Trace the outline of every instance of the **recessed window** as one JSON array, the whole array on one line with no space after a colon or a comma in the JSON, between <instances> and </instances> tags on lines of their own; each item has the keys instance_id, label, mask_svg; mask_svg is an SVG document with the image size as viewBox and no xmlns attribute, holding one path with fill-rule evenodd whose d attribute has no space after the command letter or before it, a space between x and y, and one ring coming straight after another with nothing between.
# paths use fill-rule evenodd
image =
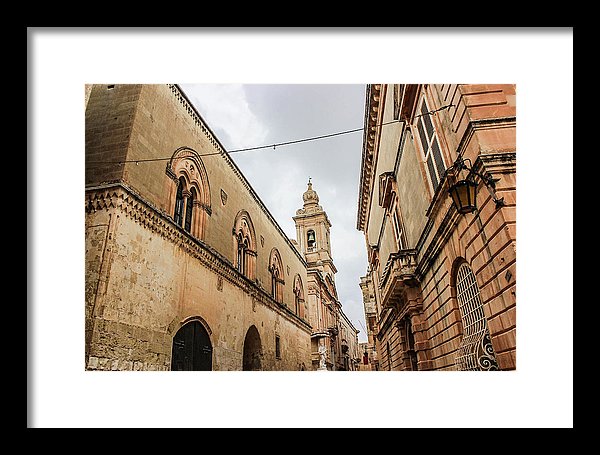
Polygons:
<instances>
[{"instance_id":1,"label":"recessed window","mask_svg":"<svg viewBox=\"0 0 600 455\"><path fill-rule=\"evenodd\" d=\"M392 366L392 362L391 353L389 342L386 342L386 352L387 356L388 370L391 371L392 369L391 364Z\"/></svg>"},{"instance_id":2,"label":"recessed window","mask_svg":"<svg viewBox=\"0 0 600 455\"><path fill-rule=\"evenodd\" d=\"M275 354L277 359L281 359L281 349L280 338L277 334L276 336L275 339Z\"/></svg>"},{"instance_id":3,"label":"recessed window","mask_svg":"<svg viewBox=\"0 0 600 455\"><path fill-rule=\"evenodd\" d=\"M295 314L304 319L305 317L305 306L303 286L302 281L299 275L296 275L294 281L294 291L293 289L294 297L294 304Z\"/></svg>"},{"instance_id":4,"label":"recessed window","mask_svg":"<svg viewBox=\"0 0 600 455\"><path fill-rule=\"evenodd\" d=\"M181 177L178 182L175 205L174 218L175 223L181 226L183 225L184 206L184 201L183 192L185 185L185 181L183 177Z\"/></svg>"},{"instance_id":5,"label":"recessed window","mask_svg":"<svg viewBox=\"0 0 600 455\"><path fill-rule=\"evenodd\" d=\"M173 218L176 224L182 227L187 233L192 233L193 227L193 217L195 202L197 199L197 193L195 188L191 187L183 176L179 178L175 200L175 204Z\"/></svg>"},{"instance_id":6,"label":"recessed window","mask_svg":"<svg viewBox=\"0 0 600 455\"><path fill-rule=\"evenodd\" d=\"M185 219L184 229L188 232L191 232L193 207L195 198L195 190L192 188L186 202Z\"/></svg>"},{"instance_id":7,"label":"recessed window","mask_svg":"<svg viewBox=\"0 0 600 455\"><path fill-rule=\"evenodd\" d=\"M278 286L279 274L278 270L274 270L272 274L272 279L271 294L273 298L273 299L277 301L277 290Z\"/></svg>"},{"instance_id":8,"label":"recessed window","mask_svg":"<svg viewBox=\"0 0 600 455\"><path fill-rule=\"evenodd\" d=\"M409 366L411 371L418 371L418 361L417 354L415 348L415 343L411 320L407 316L404 321L405 339L405 347L408 354Z\"/></svg>"},{"instance_id":9,"label":"recessed window","mask_svg":"<svg viewBox=\"0 0 600 455\"><path fill-rule=\"evenodd\" d=\"M279 252L276 248L273 248L270 255L269 264L269 271L271 275L271 295L274 300L279 303L283 303L283 286L285 283L283 270L283 266Z\"/></svg>"},{"instance_id":10,"label":"recessed window","mask_svg":"<svg viewBox=\"0 0 600 455\"><path fill-rule=\"evenodd\" d=\"M173 221L185 231L196 238L202 239L206 224L206 216L211 214L210 197L207 176L199 156L193 150L182 148L175 152L167 166L166 173L172 182L169 187L169 199L173 205L171 206Z\"/></svg>"},{"instance_id":11,"label":"recessed window","mask_svg":"<svg viewBox=\"0 0 600 455\"><path fill-rule=\"evenodd\" d=\"M312 230L307 231L307 246L309 250L311 250L315 248L316 244L316 238L314 230L310 229Z\"/></svg>"},{"instance_id":12,"label":"recessed window","mask_svg":"<svg viewBox=\"0 0 600 455\"><path fill-rule=\"evenodd\" d=\"M110 90L114 89L115 85L116 84L110 84L112 85L107 85L107 89Z\"/></svg>"},{"instance_id":13,"label":"recessed window","mask_svg":"<svg viewBox=\"0 0 600 455\"><path fill-rule=\"evenodd\" d=\"M253 225L249 215L244 209L237 214L234 224L233 233L234 233L235 255L235 265L238 271L243 275L254 280L254 275L256 256L256 239Z\"/></svg>"},{"instance_id":14,"label":"recessed window","mask_svg":"<svg viewBox=\"0 0 600 455\"><path fill-rule=\"evenodd\" d=\"M248 243L247 239L243 238L240 232L237 238L238 247L237 252L238 252L237 263L237 270L242 274L246 274L246 263L247 259Z\"/></svg>"}]
</instances>

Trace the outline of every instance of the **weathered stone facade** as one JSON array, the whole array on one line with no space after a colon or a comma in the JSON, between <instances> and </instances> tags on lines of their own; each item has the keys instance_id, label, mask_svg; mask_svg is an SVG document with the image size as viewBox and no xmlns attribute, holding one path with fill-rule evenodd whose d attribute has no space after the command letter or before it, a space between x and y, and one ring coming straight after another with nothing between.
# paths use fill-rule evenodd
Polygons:
<instances>
[{"instance_id":1,"label":"weathered stone facade","mask_svg":"<svg viewBox=\"0 0 600 455\"><path fill-rule=\"evenodd\" d=\"M115 85L86 86L85 259L85 367L90 370L171 370L175 341L184 328L194 326L206 340L201 355L207 355L202 369L223 370L310 370L312 329L307 314L296 305L299 289L307 289L307 263L287 237L214 135L177 85ZM182 346L189 342L180 337Z\"/></svg>"},{"instance_id":2,"label":"weathered stone facade","mask_svg":"<svg viewBox=\"0 0 600 455\"><path fill-rule=\"evenodd\" d=\"M370 268L361 283L370 338L374 340L378 367L382 370L516 370L516 94L514 85L500 84L468 85L464 84L373 84L367 87L364 137L357 228L365 233ZM460 177L453 164L459 157L469 162L477 188L477 209L472 213L460 214L448 194L449 187ZM490 173L496 180L494 189L484 184L481 177Z\"/></svg>"}]
</instances>

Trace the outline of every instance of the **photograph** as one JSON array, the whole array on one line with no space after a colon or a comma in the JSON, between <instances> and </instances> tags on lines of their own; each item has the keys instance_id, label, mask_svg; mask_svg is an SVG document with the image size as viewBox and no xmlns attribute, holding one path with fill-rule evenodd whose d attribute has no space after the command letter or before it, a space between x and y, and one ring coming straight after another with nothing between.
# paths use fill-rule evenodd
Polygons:
<instances>
[{"instance_id":1,"label":"photograph","mask_svg":"<svg viewBox=\"0 0 600 455\"><path fill-rule=\"evenodd\" d=\"M516 369L516 84L397 84L217 84L89 84L85 86L85 292L85 366L86 370L133 371L492 371Z\"/></svg>"}]
</instances>

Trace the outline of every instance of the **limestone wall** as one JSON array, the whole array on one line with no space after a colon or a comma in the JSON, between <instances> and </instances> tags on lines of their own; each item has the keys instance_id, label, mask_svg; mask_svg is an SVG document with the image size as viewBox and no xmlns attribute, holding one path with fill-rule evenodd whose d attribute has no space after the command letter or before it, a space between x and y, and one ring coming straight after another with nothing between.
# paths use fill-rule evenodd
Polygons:
<instances>
[{"instance_id":1,"label":"limestone wall","mask_svg":"<svg viewBox=\"0 0 600 455\"><path fill-rule=\"evenodd\" d=\"M176 85L136 85L92 85L87 103L86 117L86 366L90 369L169 369L172 337L187 318L200 317L209 328L213 350L213 370L241 369L244 338L250 325L257 326L263 347L264 369L294 371L310 364L310 325L294 314L293 278L297 273L307 289L306 264L232 160L224 156L221 145ZM193 235L173 222L176 182L167 170L175 153L183 149L193 154L205 177L203 191L206 196L198 210L204 217L204 228ZM256 256L253 275L249 278L237 272L233 230L236 218L241 211L247 212L254 228ZM271 275L268 261L273 248L279 252L283 265L282 301L278 304L271 299ZM280 338L281 358L275 359L275 336Z\"/></svg>"}]
</instances>

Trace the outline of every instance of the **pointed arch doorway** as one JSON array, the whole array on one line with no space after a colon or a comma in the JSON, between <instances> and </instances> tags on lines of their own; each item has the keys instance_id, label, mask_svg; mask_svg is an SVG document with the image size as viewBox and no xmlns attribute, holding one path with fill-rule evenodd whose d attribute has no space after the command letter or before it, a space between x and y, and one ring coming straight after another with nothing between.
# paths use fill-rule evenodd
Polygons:
<instances>
[{"instance_id":1,"label":"pointed arch doorway","mask_svg":"<svg viewBox=\"0 0 600 455\"><path fill-rule=\"evenodd\" d=\"M193 320L183 325L174 336L172 349L171 366L171 371L212 371L212 346L209 334L203 324L196 320Z\"/></svg>"},{"instance_id":2,"label":"pointed arch doorway","mask_svg":"<svg viewBox=\"0 0 600 455\"><path fill-rule=\"evenodd\" d=\"M243 354L243 371L260 371L262 368L261 356L262 358L262 347L259 333L256 326L252 325L248 330L244 339Z\"/></svg>"}]
</instances>

